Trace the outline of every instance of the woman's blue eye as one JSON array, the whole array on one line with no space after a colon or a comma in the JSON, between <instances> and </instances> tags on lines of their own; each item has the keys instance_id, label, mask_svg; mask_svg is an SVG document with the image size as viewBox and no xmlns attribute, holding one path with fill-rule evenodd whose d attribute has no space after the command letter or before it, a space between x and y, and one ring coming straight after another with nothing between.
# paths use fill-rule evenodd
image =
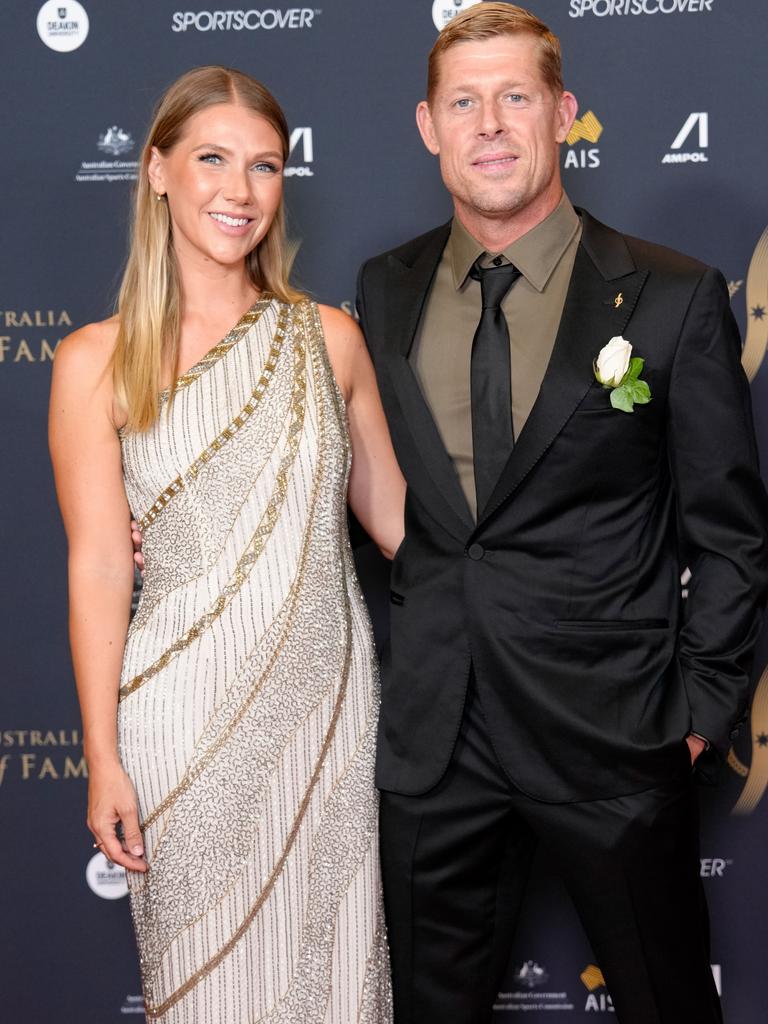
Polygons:
<instances>
[{"instance_id":1,"label":"woman's blue eye","mask_svg":"<svg viewBox=\"0 0 768 1024\"><path fill-rule=\"evenodd\" d=\"M219 162L221 159L219 155L214 153L208 153L200 156L200 162Z\"/></svg>"}]
</instances>

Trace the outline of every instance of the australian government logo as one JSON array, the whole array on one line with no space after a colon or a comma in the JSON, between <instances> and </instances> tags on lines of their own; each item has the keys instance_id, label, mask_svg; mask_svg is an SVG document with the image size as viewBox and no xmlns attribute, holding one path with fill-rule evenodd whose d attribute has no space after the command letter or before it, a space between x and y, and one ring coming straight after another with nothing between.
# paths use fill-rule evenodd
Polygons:
<instances>
[{"instance_id":1,"label":"australian government logo","mask_svg":"<svg viewBox=\"0 0 768 1024\"><path fill-rule=\"evenodd\" d=\"M138 161L134 159L122 159L134 149L135 143L130 133L117 125L111 125L97 137L96 147L105 157L101 159L83 160L75 175L75 181L81 183L135 181L138 175Z\"/></svg>"},{"instance_id":2,"label":"australian government logo","mask_svg":"<svg viewBox=\"0 0 768 1024\"><path fill-rule=\"evenodd\" d=\"M589 109L582 117L575 120L571 129L566 138L567 148L564 160L564 169L593 169L600 166L600 150L596 146L603 133L603 126L593 111Z\"/></svg>"},{"instance_id":3,"label":"australian government logo","mask_svg":"<svg viewBox=\"0 0 768 1024\"><path fill-rule=\"evenodd\" d=\"M602 17L632 15L637 16L662 14L666 15L681 14L694 14L713 13L716 0L570 0L569 17L578 18L589 16Z\"/></svg>"},{"instance_id":4,"label":"australian government logo","mask_svg":"<svg viewBox=\"0 0 768 1024\"><path fill-rule=\"evenodd\" d=\"M511 1012L554 1011L558 1010L573 1011L575 1007L566 992L552 990L548 985L550 974L546 967L534 960L530 959L523 962L516 967L511 979L513 987L511 991L499 992L494 1007L494 1011Z\"/></svg>"},{"instance_id":5,"label":"australian government logo","mask_svg":"<svg viewBox=\"0 0 768 1024\"><path fill-rule=\"evenodd\" d=\"M292 7L283 9L267 8L185 11L175 11L171 17L171 30L176 33L191 31L203 32L220 31L294 30L311 29L317 16L323 12L319 9L306 7Z\"/></svg>"},{"instance_id":6,"label":"australian government logo","mask_svg":"<svg viewBox=\"0 0 768 1024\"><path fill-rule=\"evenodd\" d=\"M48 0L39 10L37 17L37 31L43 43L52 50L59 52L70 52L80 47L86 40L89 30L89 18L83 6L75 0L70 0L66 3L62 3L58 0Z\"/></svg>"},{"instance_id":7,"label":"australian government logo","mask_svg":"<svg viewBox=\"0 0 768 1024\"><path fill-rule=\"evenodd\" d=\"M750 764L745 764L732 747L727 758L729 766L743 781L743 788L734 809L734 814L747 815L753 812L763 797L768 786L768 667L766 667L757 684L752 703L748 744L751 748ZM745 372L750 382L755 378L763 363L768 347L768 226L758 241L751 260L746 279L746 329L742 357ZM734 280L729 287L732 297L738 293L743 282Z\"/></svg>"}]
</instances>

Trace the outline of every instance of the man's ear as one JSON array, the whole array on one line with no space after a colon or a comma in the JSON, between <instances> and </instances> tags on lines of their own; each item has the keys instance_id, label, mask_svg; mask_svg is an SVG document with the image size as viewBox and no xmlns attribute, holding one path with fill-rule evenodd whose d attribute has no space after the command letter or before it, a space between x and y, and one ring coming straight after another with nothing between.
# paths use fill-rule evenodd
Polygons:
<instances>
[{"instance_id":1,"label":"man's ear","mask_svg":"<svg viewBox=\"0 0 768 1024\"><path fill-rule=\"evenodd\" d=\"M440 150L435 131L429 106L427 101L421 101L416 108L416 121L422 139L426 147L432 155L438 155Z\"/></svg>"},{"instance_id":2,"label":"man's ear","mask_svg":"<svg viewBox=\"0 0 768 1024\"><path fill-rule=\"evenodd\" d=\"M578 103L574 95L570 92L564 91L561 95L558 102L556 114L557 120L556 140L559 144L565 141L570 131L576 117L578 110Z\"/></svg>"},{"instance_id":3,"label":"man's ear","mask_svg":"<svg viewBox=\"0 0 768 1024\"><path fill-rule=\"evenodd\" d=\"M164 168L161 154L157 147L152 147L150 158L148 165L148 176L152 189L159 195L164 195L167 190L165 183Z\"/></svg>"}]
</instances>

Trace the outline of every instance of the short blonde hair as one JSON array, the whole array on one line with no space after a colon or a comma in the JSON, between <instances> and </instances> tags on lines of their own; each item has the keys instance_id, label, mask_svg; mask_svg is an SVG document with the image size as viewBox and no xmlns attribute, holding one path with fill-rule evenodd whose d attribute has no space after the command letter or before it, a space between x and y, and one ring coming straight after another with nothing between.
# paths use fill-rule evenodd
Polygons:
<instances>
[{"instance_id":1,"label":"short blonde hair","mask_svg":"<svg viewBox=\"0 0 768 1024\"><path fill-rule=\"evenodd\" d=\"M428 57L427 101L431 103L439 80L439 59L448 49L461 42L476 42L500 36L526 33L535 37L539 43L539 59L540 69L547 85L556 96L563 92L561 47L559 40L543 22L530 12L515 4L492 2L483 2L476 4L450 20L440 33Z\"/></svg>"}]
</instances>

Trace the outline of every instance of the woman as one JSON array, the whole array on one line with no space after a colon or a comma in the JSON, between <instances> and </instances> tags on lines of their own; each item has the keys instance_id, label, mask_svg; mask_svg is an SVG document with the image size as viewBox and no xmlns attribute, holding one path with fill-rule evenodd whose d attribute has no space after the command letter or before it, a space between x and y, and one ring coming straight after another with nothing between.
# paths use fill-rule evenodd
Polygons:
<instances>
[{"instance_id":1,"label":"woman","mask_svg":"<svg viewBox=\"0 0 768 1024\"><path fill-rule=\"evenodd\" d=\"M388 961L380 894L373 771L377 686L370 625L355 577L346 529L347 485L351 508L390 558L402 535L403 490L364 344L351 318L305 299L287 284L281 175L289 149L283 112L264 87L240 72L208 66L183 75L163 96L142 154L130 253L115 318L81 328L64 340L56 356L51 402L50 437L58 494L69 543L70 633L89 770L89 828L106 856L127 868L149 1020L168 1022L388 1022L391 1018ZM139 608L129 627L132 564L131 509L144 533L145 582Z\"/></svg>"}]
</instances>

